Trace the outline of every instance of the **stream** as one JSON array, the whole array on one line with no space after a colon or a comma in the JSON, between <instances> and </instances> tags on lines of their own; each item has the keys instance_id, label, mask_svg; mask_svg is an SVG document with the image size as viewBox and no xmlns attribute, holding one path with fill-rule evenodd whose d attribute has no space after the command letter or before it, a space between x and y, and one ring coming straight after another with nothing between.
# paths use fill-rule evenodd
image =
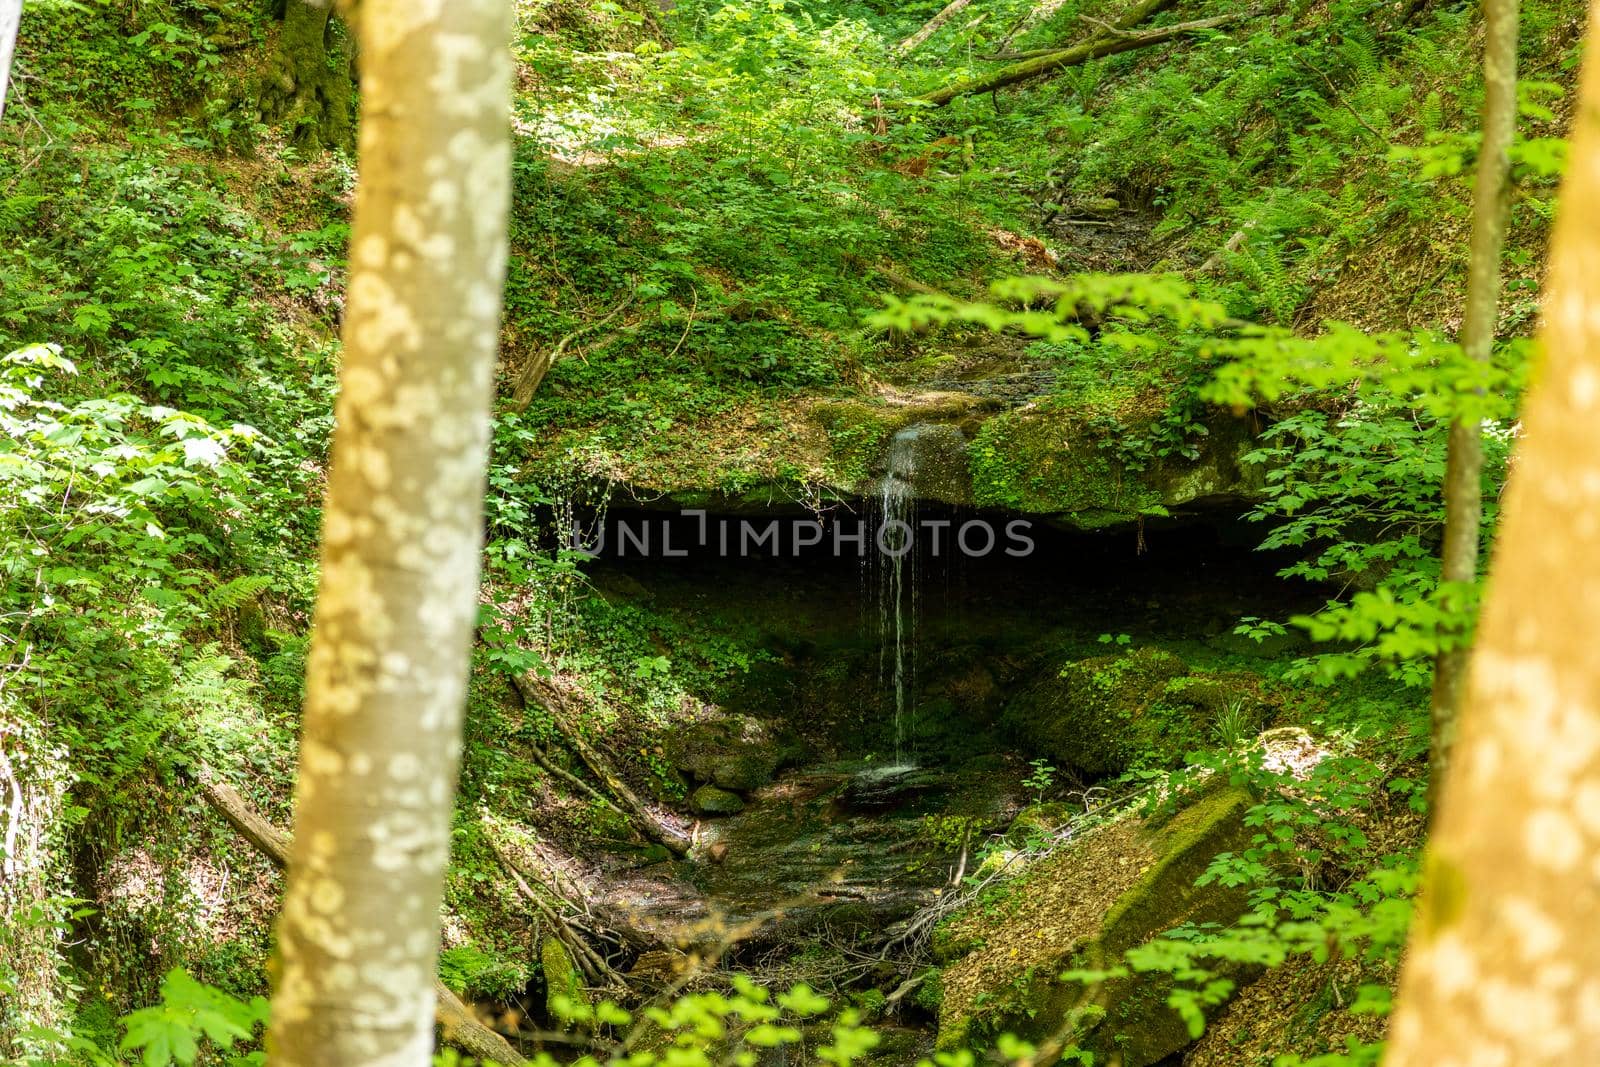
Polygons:
<instances>
[{"instance_id":1,"label":"stream","mask_svg":"<svg viewBox=\"0 0 1600 1067\"><path fill-rule=\"evenodd\" d=\"M613 878L608 885L608 902L641 928L668 941L703 950L714 947L736 928L743 931L746 946L814 940L824 934L845 937L886 927L925 904L954 877L961 859L963 825L984 829L1005 824L1025 803L1020 783L1028 768L1013 758L988 754L951 769L841 761L789 771L753 793L742 813L701 824L702 855L722 855L721 861L654 864Z\"/></svg>"}]
</instances>

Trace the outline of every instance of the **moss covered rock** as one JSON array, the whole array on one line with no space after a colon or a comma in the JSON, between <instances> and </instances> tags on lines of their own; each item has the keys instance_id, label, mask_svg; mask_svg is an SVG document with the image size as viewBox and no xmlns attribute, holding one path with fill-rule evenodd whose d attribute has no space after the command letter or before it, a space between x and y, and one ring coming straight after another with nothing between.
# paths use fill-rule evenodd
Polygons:
<instances>
[{"instance_id":1,"label":"moss covered rock","mask_svg":"<svg viewBox=\"0 0 1600 1067\"><path fill-rule=\"evenodd\" d=\"M697 781L711 784L725 790L745 792L758 788L770 781L780 761L782 748L764 724L753 717L744 715L727 715L694 723L678 731L669 742L668 754L674 766Z\"/></svg>"},{"instance_id":2,"label":"moss covered rock","mask_svg":"<svg viewBox=\"0 0 1600 1067\"><path fill-rule=\"evenodd\" d=\"M1086 419L1083 396L1066 403L1040 403L1007 411L982 423L970 447L973 498L977 505L1056 516L1066 524L1086 530L1128 524L1157 509L1252 499L1260 495L1260 472L1241 463L1241 458L1253 445L1253 432L1247 422L1218 411L1205 415L1203 431L1180 448L1161 438L1155 422L1165 405L1148 411L1132 410Z\"/></svg>"},{"instance_id":3,"label":"moss covered rock","mask_svg":"<svg viewBox=\"0 0 1600 1067\"><path fill-rule=\"evenodd\" d=\"M1214 741L1220 724L1231 730L1255 730L1262 726L1273 710L1258 676L1245 672L1195 672L1174 654L1152 648L1141 648L1120 655L1102 656L1068 662L1016 695L1004 708L1001 726L1028 750L1090 775L1118 774L1134 765L1171 766L1187 752Z\"/></svg>"},{"instance_id":4,"label":"moss covered rock","mask_svg":"<svg viewBox=\"0 0 1600 1067\"><path fill-rule=\"evenodd\" d=\"M1032 866L997 899L982 900L940 925L934 947L947 962L940 977L939 1044L947 1049L982 1044L1007 1031L1036 1041L1055 1033L1083 1001L1083 986L1060 977L1066 970L1115 964L1124 951L1184 922L1231 923L1242 913L1246 901L1242 891L1214 886L1199 888L1194 883L1217 853L1241 847L1249 836L1242 819L1252 800L1243 790L1214 787L1163 825L1150 825L1130 816L1092 832L1077 843ZM1125 1067L1146 1067L1185 1047L1191 1040L1182 1019L1165 1003L1169 980L1158 974L1138 974L1106 983L1099 1001L1104 1009L1082 1014L1072 1042L1103 1057L1117 1051Z\"/></svg>"},{"instance_id":5,"label":"moss covered rock","mask_svg":"<svg viewBox=\"0 0 1600 1067\"><path fill-rule=\"evenodd\" d=\"M738 814L746 807L743 799L735 793L712 785L705 785L695 790L689 797L690 808L697 814L707 816L722 816Z\"/></svg>"}]
</instances>

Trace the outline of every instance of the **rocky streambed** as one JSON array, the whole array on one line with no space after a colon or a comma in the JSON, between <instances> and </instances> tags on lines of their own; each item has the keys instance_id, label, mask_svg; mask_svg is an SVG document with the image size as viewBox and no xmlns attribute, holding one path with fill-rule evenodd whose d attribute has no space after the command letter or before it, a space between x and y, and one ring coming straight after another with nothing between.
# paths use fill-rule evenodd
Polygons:
<instances>
[{"instance_id":1,"label":"rocky streambed","mask_svg":"<svg viewBox=\"0 0 1600 1067\"><path fill-rule=\"evenodd\" d=\"M1028 800L1021 783L1029 769L1019 759L987 754L954 766L893 765L859 760L827 763L791 770L750 793L742 812L725 817L704 819L697 825L695 859L647 866L611 878L604 891L608 906L648 932L688 949L706 951L737 938L740 952L781 943L805 944L828 937L849 943L901 921L956 881L977 842L1009 822Z\"/></svg>"}]
</instances>

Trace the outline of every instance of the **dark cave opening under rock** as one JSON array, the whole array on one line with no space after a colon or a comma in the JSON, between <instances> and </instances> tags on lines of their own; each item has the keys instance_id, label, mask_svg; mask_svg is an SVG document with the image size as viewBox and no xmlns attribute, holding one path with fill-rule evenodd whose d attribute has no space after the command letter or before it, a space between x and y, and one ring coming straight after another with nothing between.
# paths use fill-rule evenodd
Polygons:
<instances>
[{"instance_id":1,"label":"dark cave opening under rock","mask_svg":"<svg viewBox=\"0 0 1600 1067\"><path fill-rule=\"evenodd\" d=\"M881 497L842 502L820 512L786 505L761 513L610 508L587 544L598 556L587 566L591 581L607 598L638 599L681 618L737 628L771 654L719 698L724 708L770 722L798 740L813 759L865 758L885 762L948 762L1002 749L1053 758L1057 753L1030 751L1029 739L1007 712L1021 695L1071 664L1142 653L1163 682L1192 672L1247 671L1254 662L1293 651L1294 635L1261 644L1233 632L1242 618L1281 619L1319 607L1328 591L1278 574L1289 558L1255 548L1267 529L1224 510L1095 532L1066 529L1041 517L917 503L898 512ZM1077 768L1092 775L1117 768L1090 759Z\"/></svg>"}]
</instances>

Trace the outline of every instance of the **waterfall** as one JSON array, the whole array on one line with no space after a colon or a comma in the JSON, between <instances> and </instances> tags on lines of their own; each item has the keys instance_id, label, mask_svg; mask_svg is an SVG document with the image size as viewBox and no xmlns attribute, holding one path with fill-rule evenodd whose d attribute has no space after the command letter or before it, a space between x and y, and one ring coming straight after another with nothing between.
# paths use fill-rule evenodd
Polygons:
<instances>
[{"instance_id":1,"label":"waterfall","mask_svg":"<svg viewBox=\"0 0 1600 1067\"><path fill-rule=\"evenodd\" d=\"M908 727L914 724L915 636L917 605L917 568L914 536L916 497L914 485L919 427L914 425L897 433L891 441L885 473L877 485L874 531L878 574L879 684L887 692L892 685L896 763L902 759Z\"/></svg>"}]
</instances>

